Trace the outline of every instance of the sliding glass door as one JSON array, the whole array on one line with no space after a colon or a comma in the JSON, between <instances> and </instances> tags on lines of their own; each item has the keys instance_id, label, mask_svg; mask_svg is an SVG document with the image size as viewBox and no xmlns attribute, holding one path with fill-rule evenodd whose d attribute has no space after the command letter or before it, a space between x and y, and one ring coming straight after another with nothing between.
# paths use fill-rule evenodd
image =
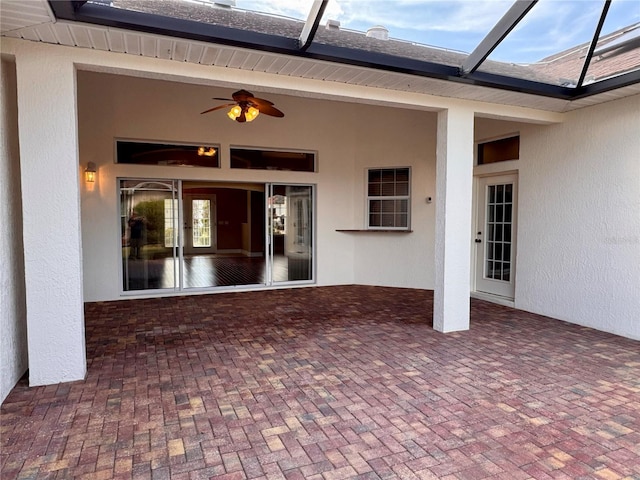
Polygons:
<instances>
[{"instance_id":1,"label":"sliding glass door","mask_svg":"<svg viewBox=\"0 0 640 480\"><path fill-rule=\"evenodd\" d=\"M123 291L129 291L163 289L173 289L177 288L178 268L177 256L178 234L178 204L177 185L175 181L120 180L120 217Z\"/></svg>"},{"instance_id":2,"label":"sliding glass door","mask_svg":"<svg viewBox=\"0 0 640 480\"><path fill-rule=\"evenodd\" d=\"M260 286L267 284L266 268L264 215L265 195L265 185L258 183L209 182L200 181L181 181L182 241L182 269L181 284L183 289L204 289L253 285Z\"/></svg>"},{"instance_id":3,"label":"sliding glass door","mask_svg":"<svg viewBox=\"0 0 640 480\"><path fill-rule=\"evenodd\" d=\"M120 236L122 256L122 292L158 290L180 291L194 289L227 288L239 286L262 286L313 281L313 186L300 185L162 180L121 179L120 184Z\"/></svg>"},{"instance_id":4,"label":"sliding glass door","mask_svg":"<svg viewBox=\"0 0 640 480\"><path fill-rule=\"evenodd\" d=\"M313 281L313 187L309 185L294 185L270 184L269 189L267 219L269 236L268 241L269 260L271 283L276 284L287 282L306 281Z\"/></svg>"}]
</instances>

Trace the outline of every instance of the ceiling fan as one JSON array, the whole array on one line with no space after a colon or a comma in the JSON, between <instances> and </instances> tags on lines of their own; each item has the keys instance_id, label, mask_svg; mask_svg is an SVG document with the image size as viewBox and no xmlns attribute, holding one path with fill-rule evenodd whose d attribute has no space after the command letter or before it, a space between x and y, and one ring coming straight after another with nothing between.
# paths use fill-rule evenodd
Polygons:
<instances>
[{"instance_id":1,"label":"ceiling fan","mask_svg":"<svg viewBox=\"0 0 640 480\"><path fill-rule=\"evenodd\" d=\"M284 117L284 113L273 106L273 103L267 100L254 97L251 92L244 90L240 90L232 94L233 103L229 103L217 106L202 112L202 114L229 107L232 107L227 114L231 119L241 123L253 121L260 113L276 117ZM214 98L214 100L231 101L230 99L220 98Z\"/></svg>"}]
</instances>

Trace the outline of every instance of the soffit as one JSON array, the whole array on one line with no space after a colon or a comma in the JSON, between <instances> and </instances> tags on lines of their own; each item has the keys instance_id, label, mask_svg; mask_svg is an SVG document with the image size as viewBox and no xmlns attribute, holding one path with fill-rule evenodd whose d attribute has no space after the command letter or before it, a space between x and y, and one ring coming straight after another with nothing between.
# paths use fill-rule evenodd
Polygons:
<instances>
[{"instance_id":1,"label":"soffit","mask_svg":"<svg viewBox=\"0 0 640 480\"><path fill-rule=\"evenodd\" d=\"M640 85L636 84L574 101L546 97L430 78L304 58L182 39L107 27L55 20L46 1L42 0L26 2L11 0L2 0L1 5L0 26L2 35L31 41L122 53L181 62L252 71L256 71L285 76L385 89L472 100L491 103L518 106L556 112L562 112L597 104L640 93Z\"/></svg>"},{"instance_id":2,"label":"soffit","mask_svg":"<svg viewBox=\"0 0 640 480\"><path fill-rule=\"evenodd\" d=\"M46 2L42 0L32 1L28 2L16 0L2 0L0 3L0 33L3 35L18 31L22 29L53 22L55 18L51 10Z\"/></svg>"}]
</instances>

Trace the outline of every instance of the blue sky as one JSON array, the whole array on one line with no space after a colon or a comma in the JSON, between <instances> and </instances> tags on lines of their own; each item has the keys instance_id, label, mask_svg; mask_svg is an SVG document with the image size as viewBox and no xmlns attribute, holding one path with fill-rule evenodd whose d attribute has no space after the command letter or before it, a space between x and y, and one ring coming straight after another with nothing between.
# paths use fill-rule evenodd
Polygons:
<instances>
[{"instance_id":1,"label":"blue sky","mask_svg":"<svg viewBox=\"0 0 640 480\"><path fill-rule=\"evenodd\" d=\"M364 31L375 25L385 25L391 37L468 52L472 51L512 4L512 0L331 0L322 23L328 18L340 21L342 28ZM602 10L603 0L540 0L527 16L492 55L491 59L521 63L532 62L590 40ZM305 19L312 1L308 0L236 0L237 7ZM640 0L613 0L602 33L609 33L625 26L640 22Z\"/></svg>"}]
</instances>

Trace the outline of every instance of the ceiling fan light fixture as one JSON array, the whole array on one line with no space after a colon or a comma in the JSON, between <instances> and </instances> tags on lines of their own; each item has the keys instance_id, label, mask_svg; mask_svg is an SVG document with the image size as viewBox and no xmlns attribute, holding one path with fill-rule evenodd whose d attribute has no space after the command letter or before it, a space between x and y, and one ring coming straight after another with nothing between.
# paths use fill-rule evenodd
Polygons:
<instances>
[{"instance_id":1,"label":"ceiling fan light fixture","mask_svg":"<svg viewBox=\"0 0 640 480\"><path fill-rule=\"evenodd\" d=\"M245 90L240 90L232 94L232 99L218 98L214 98L215 100L232 101L236 104L229 103L213 107L200 113L203 114L231 107L226 114L230 119L240 123L251 122L261 113L273 117L284 117L284 113L273 106L273 102L267 100L254 97L252 93Z\"/></svg>"},{"instance_id":2,"label":"ceiling fan light fixture","mask_svg":"<svg viewBox=\"0 0 640 480\"><path fill-rule=\"evenodd\" d=\"M258 109L252 106L249 106L245 113L246 121L249 122L253 121L259 114L260 113Z\"/></svg>"},{"instance_id":3,"label":"ceiling fan light fixture","mask_svg":"<svg viewBox=\"0 0 640 480\"><path fill-rule=\"evenodd\" d=\"M236 120L242 114L242 110L240 106L238 105L234 105L229 111L227 115L232 120Z\"/></svg>"}]
</instances>

